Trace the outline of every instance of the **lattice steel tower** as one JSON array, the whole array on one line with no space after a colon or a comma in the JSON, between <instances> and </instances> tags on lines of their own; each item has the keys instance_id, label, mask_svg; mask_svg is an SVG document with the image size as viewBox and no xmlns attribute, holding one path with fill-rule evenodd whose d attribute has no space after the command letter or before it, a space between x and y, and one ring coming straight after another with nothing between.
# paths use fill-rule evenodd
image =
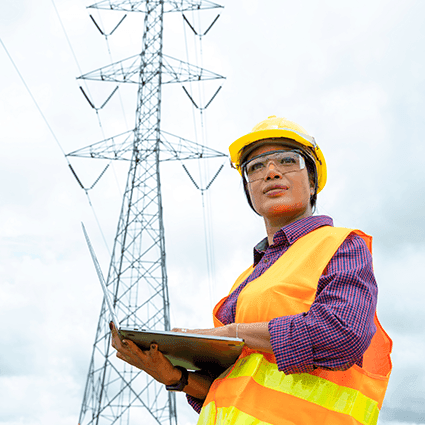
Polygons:
<instances>
[{"instance_id":1,"label":"lattice steel tower","mask_svg":"<svg viewBox=\"0 0 425 425\"><path fill-rule=\"evenodd\" d=\"M160 161L218 157L225 154L165 132L161 130L161 88L163 84L224 78L219 75L170 57L163 55L163 13L218 8L223 7L206 0L107 0L88 6L92 8L144 13L142 53L79 77L83 79L137 84L138 90L135 128L127 132L72 152L68 156L130 161L130 165L107 278L107 285L111 292L120 324L142 328L169 330L170 325L160 176ZM109 316L103 301L79 419L80 425L97 424L176 424L176 404L174 395L167 392L163 385L157 383L146 374L117 359L110 345Z\"/></svg>"}]
</instances>

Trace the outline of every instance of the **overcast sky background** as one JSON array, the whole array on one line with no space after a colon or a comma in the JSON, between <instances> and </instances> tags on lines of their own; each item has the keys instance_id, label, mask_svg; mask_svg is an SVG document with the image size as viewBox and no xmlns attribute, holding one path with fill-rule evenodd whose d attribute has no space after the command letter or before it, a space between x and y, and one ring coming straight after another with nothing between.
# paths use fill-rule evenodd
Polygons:
<instances>
[{"instance_id":1,"label":"overcast sky background","mask_svg":"<svg viewBox=\"0 0 425 425\"><path fill-rule=\"evenodd\" d=\"M378 309L381 322L393 340L393 372L380 418L379 425L425 424L425 373L422 360L425 352L424 271L425 248L423 170L425 122L425 1L349 1L224 0L220 18L203 42L203 66L227 77L222 90L207 111L204 139L195 129L191 104L180 85L163 87L163 129L220 150L227 153L228 145L269 115L285 116L301 124L319 142L328 163L328 183L318 199L318 213L332 215L336 225L361 229L374 236L374 265L380 291ZM101 291L81 230L81 221L85 222L105 274L109 256L87 198L72 175L60 150L2 46L0 46L0 326L0 425L77 424L102 297ZM215 265L210 279L207 275L202 198L179 164L163 164L162 181L172 327L212 327L211 306L228 292L236 277L252 262L252 248L265 234L263 223L247 206L238 173L226 165L206 196L213 238ZM78 88L80 71L65 36L52 1L2 0L0 10L0 36L66 153L134 127L135 87L121 87L101 113L103 128ZM105 41L89 18L89 12L110 31L123 15L84 9L91 3L81 0L54 0L83 74L111 63ZM116 163L89 194L111 250L119 212L127 164ZM140 52L144 15L132 14L109 39L114 61ZM183 19L178 13L165 19L164 53L186 60ZM106 164L95 160L72 161L84 184L90 187ZM101 105L116 85L88 83L94 104ZM195 425L197 416L179 395L179 425ZM203 166L211 177L223 162L222 158ZM205 30L217 12L204 12L199 23ZM205 84L205 100L214 93L221 82ZM200 179L197 163L188 165L195 178Z\"/></svg>"}]
</instances>

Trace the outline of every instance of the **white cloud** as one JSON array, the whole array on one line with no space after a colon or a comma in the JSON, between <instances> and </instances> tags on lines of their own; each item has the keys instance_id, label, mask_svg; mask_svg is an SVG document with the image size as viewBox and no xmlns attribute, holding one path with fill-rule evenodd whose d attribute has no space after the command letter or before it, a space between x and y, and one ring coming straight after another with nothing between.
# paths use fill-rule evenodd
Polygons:
<instances>
[{"instance_id":1,"label":"white cloud","mask_svg":"<svg viewBox=\"0 0 425 425\"><path fill-rule=\"evenodd\" d=\"M269 1L229 2L203 45L206 67L228 76L223 89L207 111L206 133L209 146L222 151L257 122L274 113L298 121L313 134L324 151L329 167L329 182L319 197L319 212L333 214L337 225L360 228L374 235L376 275L380 286L379 311L382 323L394 340L394 369L379 425L425 424L423 400L425 381L422 365L424 332L422 259L425 252L422 191L424 84L424 3L386 1L343 3L336 1L283 2ZM101 300L101 292L80 230L80 220L85 223L106 274L109 256L83 192L71 174L59 150L4 51L0 50L2 64L0 86L0 200L0 259L0 312L5 350L0 355L0 397L7 407L0 412L1 425L75 422L79 412ZM235 278L251 261L252 247L264 234L263 223L247 207L237 173L226 166L213 185L210 193L215 260L215 283L211 299L206 267L204 232L201 198L179 164L164 164L162 181L168 265L173 326L210 326L210 304L226 294ZM7 1L0 17L0 34L66 152L103 139L95 114L79 91L78 71L51 3L37 4ZM81 4L66 0L55 1L84 73L108 63L108 54L103 40ZM113 170L109 170L90 194L110 246L113 238L121 202ZM195 140L191 106L180 86L164 87L163 122L167 130ZM124 108L117 93L102 113L105 133L109 136L125 130L124 115L129 126L134 124L135 93L130 87L120 89ZM142 15L130 15L110 40L114 61L140 51ZM181 16L167 17L166 51L185 60ZM106 164L83 160L72 162L85 185L91 185ZM100 104L116 86L88 84L94 103ZM180 425L195 424L196 416L179 397ZM113 28L120 13L90 11L107 28ZM125 180L127 163L114 166L121 188ZM220 162L209 165L210 177Z\"/></svg>"}]
</instances>

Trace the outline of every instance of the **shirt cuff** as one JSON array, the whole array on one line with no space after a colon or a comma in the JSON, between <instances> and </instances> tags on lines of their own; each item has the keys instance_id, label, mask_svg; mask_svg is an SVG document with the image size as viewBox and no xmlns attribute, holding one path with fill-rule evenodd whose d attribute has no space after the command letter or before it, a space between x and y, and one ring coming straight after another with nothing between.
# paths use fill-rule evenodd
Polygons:
<instances>
[{"instance_id":1,"label":"shirt cuff","mask_svg":"<svg viewBox=\"0 0 425 425\"><path fill-rule=\"evenodd\" d=\"M285 374L302 373L312 372L313 368L313 353L312 344L304 320L306 313L280 317L270 320L268 327L271 337L270 342L276 359L279 371L283 371Z\"/></svg>"},{"instance_id":2,"label":"shirt cuff","mask_svg":"<svg viewBox=\"0 0 425 425\"><path fill-rule=\"evenodd\" d=\"M189 404L198 414L200 413L203 405L204 401L191 396L187 394L186 393L186 397Z\"/></svg>"}]
</instances>

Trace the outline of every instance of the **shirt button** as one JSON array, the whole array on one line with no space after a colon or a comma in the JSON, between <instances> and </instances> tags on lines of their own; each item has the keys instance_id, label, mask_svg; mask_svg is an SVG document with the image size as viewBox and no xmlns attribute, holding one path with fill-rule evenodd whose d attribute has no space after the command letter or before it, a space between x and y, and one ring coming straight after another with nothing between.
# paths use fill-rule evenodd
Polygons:
<instances>
[{"instance_id":1,"label":"shirt button","mask_svg":"<svg viewBox=\"0 0 425 425\"><path fill-rule=\"evenodd\" d=\"M268 261L267 257L266 259L265 257L263 260L264 263L267 263Z\"/></svg>"}]
</instances>

